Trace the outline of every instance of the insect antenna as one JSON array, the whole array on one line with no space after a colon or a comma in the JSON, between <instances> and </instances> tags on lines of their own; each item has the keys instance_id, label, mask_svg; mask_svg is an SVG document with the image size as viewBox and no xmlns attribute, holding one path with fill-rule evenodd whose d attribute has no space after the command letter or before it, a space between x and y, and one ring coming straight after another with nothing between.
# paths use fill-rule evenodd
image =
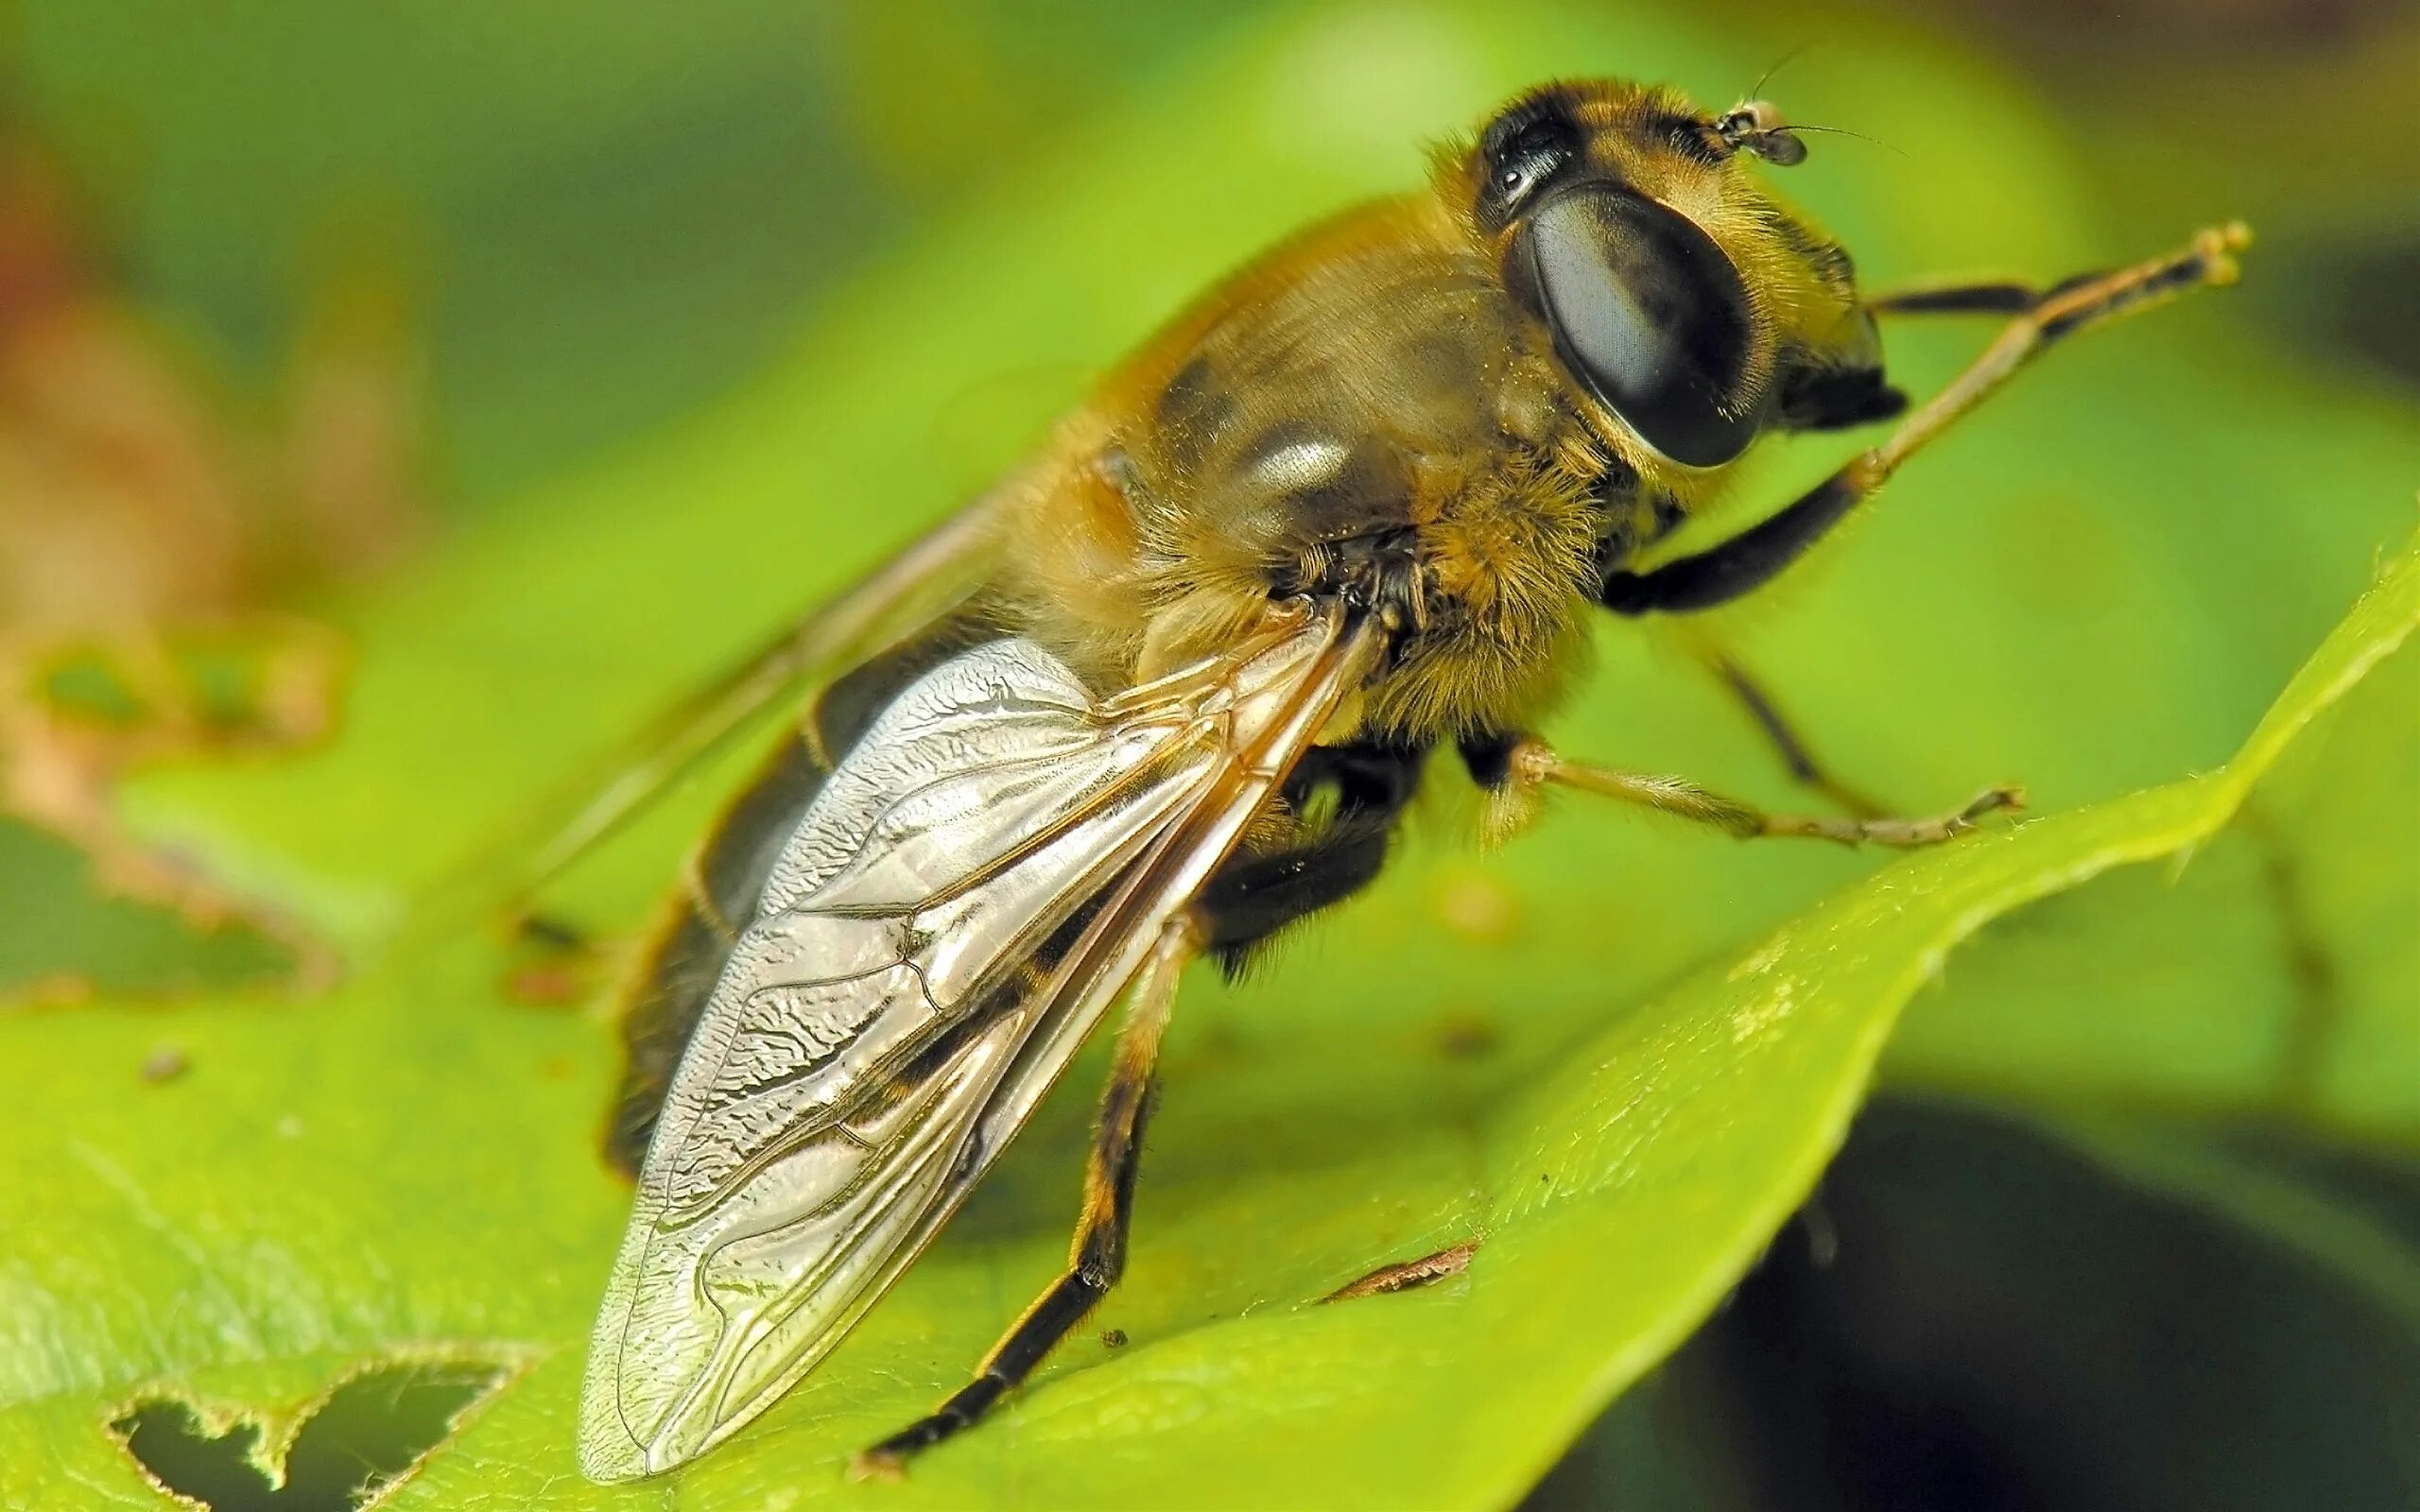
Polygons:
<instances>
[{"instance_id":1,"label":"insect antenna","mask_svg":"<svg viewBox=\"0 0 2420 1512\"><path fill-rule=\"evenodd\" d=\"M1797 45L1765 69L1753 85L1738 97L1744 101L1761 98L1764 88L1776 74L1818 46L1818 42L1810 41Z\"/></svg>"},{"instance_id":2,"label":"insect antenna","mask_svg":"<svg viewBox=\"0 0 2420 1512\"><path fill-rule=\"evenodd\" d=\"M1891 152L1905 159L1910 159L1910 155L1901 148L1866 134L1843 128L1803 124L1792 122L1784 129L1791 132L1819 132L1850 136Z\"/></svg>"}]
</instances>

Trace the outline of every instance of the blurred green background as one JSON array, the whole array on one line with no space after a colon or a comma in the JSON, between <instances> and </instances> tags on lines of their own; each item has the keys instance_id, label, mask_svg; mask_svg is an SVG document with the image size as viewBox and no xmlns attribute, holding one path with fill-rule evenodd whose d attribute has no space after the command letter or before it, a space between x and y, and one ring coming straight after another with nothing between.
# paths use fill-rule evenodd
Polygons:
<instances>
[{"instance_id":1,"label":"blurred green background","mask_svg":"<svg viewBox=\"0 0 2420 1512\"><path fill-rule=\"evenodd\" d=\"M24 3L15 6L3 103L17 145L50 154L92 257L249 401L269 394L321 288L350 279L391 281L426 369L428 507L465 512L508 507L519 489L708 402L774 363L821 298L941 219L997 198L1028 165L1269 27L1274 5L1142 6L925 0L867 8L717 0L682 8L536 3L508 7ZM2408 7L2354 0L2161 0L2113 15L2093 5L1829 8L1743 5L1637 7L1786 66L1769 89L1798 118L1879 135L1881 146L1831 139L1796 190L1812 198L1843 179L1882 180L1895 195L1988 195L2003 143L1979 140L1958 111L1959 85L2027 100L2076 199L2027 207L2029 218L2075 218L2107 248L2153 248L2214 215L2241 214L2261 232L2261 269L2226 314L2310 362L2406 378L2420 342L2411 290L2420 149L2379 112L2407 87L2420 40ZM1335 72L1315 87L1332 108L1352 85L1356 51L1432 45L1422 26L1375 5L1334 11ZM1903 86L1870 66L1880 38L1938 50L1945 76L1927 113L1876 96ZM1681 71L1705 53L1667 59L1570 56L1568 69L1667 76L1707 99L1729 98L1753 79ZM1461 125L1485 71L1432 58L1437 129ZM1027 365L1073 353L969 351L964 393L933 395L939 412ZM1909 249L1868 243L1861 253L1879 275L1908 273ZM1205 138L1171 156L1167 173L1192 174L1226 145ZM1969 256L2014 263L2033 247L1997 251L1980 235Z\"/></svg>"},{"instance_id":2,"label":"blurred green background","mask_svg":"<svg viewBox=\"0 0 2420 1512\"><path fill-rule=\"evenodd\" d=\"M1834 552L1720 625L1850 778L1912 808L2014 776L2054 815L2221 764L2410 525L2420 472L2420 138L2394 119L2420 66L2420 13L2362 0L2158 0L2133 6L1401 5L1011 3L329 6L21 1L0 9L0 1057L23 1079L0 1193L19 1236L0 1293L1 1491L122 1467L93 1404L184 1370L289 1402L375 1337L540 1338L556 1350L471 1459L431 1461L421 1505L496 1493L569 1506L562 1417L620 1199L578 1156L606 1072L597 964L429 943L466 862L644 716L1007 466L1098 370L1218 273L1313 215L1417 180L1421 148L1544 74L1644 74L1721 105L1757 79L1792 119L1836 127L1779 185L1841 234L1874 284L1963 270L2048 277L2156 251L2231 215L2256 229L2243 284L2066 350L1910 472ZM1672 1365L1623 1398L1532 1492L1537 1506L2420 1505L2420 682L2407 648L2184 877L2128 870L2016 915L1913 1006L1885 1066L1893 1091L1769 1261ZM1240 988L1201 984L1178 1031L1133 1286L1103 1315L1148 1347L1466 1226L1520 1132L1508 1108L1633 1005L1876 868L1875 857L1750 850L1576 813L1502 859L1470 860L1431 826L1378 896ZM1071 1086L925 1269L983 1280L975 1301L902 1289L906 1399L954 1375L1060 1246L1085 1092ZM1611 627L1566 744L1778 801L1790 795L1747 730L1655 634ZM1440 1505L1518 1495L1616 1383L1611 1344L1538 1364L1532 1429L1460 1452ZM728 775L705 777L564 891L571 916L624 938ZM170 1276L101 1171L127 1172L209 1262ZM1894 364L1918 392L1955 370L1979 329L1893 331ZM794 1465L735 1451L699 1504L773 1505ZM1814 442L1760 461L1743 513L1838 459ZM1339 1502L1389 1449L1364 1442L1302 1483ZM1097 1482L1040 1470L1022 1505L1127 1485L1111 1452ZM1037 1457L1091 1440L1036 1413ZM917 1483L933 1505L1001 1477ZM1363 1088L1321 1074L1369 1046ZM354 1115L331 1150L288 1135Z\"/></svg>"}]
</instances>

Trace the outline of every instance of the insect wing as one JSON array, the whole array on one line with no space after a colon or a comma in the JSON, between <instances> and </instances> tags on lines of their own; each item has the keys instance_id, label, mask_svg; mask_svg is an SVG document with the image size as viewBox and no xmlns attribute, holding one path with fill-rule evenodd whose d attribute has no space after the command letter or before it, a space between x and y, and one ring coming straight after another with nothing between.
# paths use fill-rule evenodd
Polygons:
<instances>
[{"instance_id":1,"label":"insect wing","mask_svg":"<svg viewBox=\"0 0 2420 1512\"><path fill-rule=\"evenodd\" d=\"M516 907L640 813L675 781L776 705L790 704L950 610L977 587L994 565L1000 525L998 499L987 494L910 542L852 588L791 626L680 705L666 712L580 782L544 803L483 856L483 866L501 866L504 902Z\"/></svg>"},{"instance_id":2,"label":"insect wing","mask_svg":"<svg viewBox=\"0 0 2420 1512\"><path fill-rule=\"evenodd\" d=\"M1297 619L1237 651L1109 700L1096 700L1052 655L1024 639L994 642L942 664L892 702L834 774L783 850L757 919L742 935L674 1076L592 1342L579 1437L582 1467L596 1480L624 1480L663 1470L701 1453L759 1412L837 1344L955 1210L1134 971L1160 927L1187 902L1367 662L1369 635ZM1048 962L1036 957L1064 932L1077 937Z\"/></svg>"}]
</instances>

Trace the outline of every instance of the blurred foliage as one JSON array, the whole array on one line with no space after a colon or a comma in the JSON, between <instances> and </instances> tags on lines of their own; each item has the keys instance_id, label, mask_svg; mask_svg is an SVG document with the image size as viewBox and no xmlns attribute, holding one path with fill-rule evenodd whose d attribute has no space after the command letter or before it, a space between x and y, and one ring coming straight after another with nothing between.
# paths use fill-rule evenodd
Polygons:
<instances>
[{"instance_id":1,"label":"blurred foliage","mask_svg":"<svg viewBox=\"0 0 2420 1512\"><path fill-rule=\"evenodd\" d=\"M98 997L123 998L149 993L185 993L210 987L283 979L291 967L291 956L264 933L236 922L188 919L167 903L144 901L93 874L94 862L80 848L46 829L15 818L0 817L0 874L8 877L11 908L9 928L0 936L0 985L16 1003L65 1003Z\"/></svg>"},{"instance_id":2,"label":"blurred foliage","mask_svg":"<svg viewBox=\"0 0 2420 1512\"><path fill-rule=\"evenodd\" d=\"M219 613L274 595L354 642L340 738L291 760L191 763L208 742L77 747L67 787L250 918L306 921L350 969L325 998L240 988L259 968L75 887L74 852L0 816L0 888L14 900L0 983L77 974L90 1002L0 1018L0 1501L159 1506L107 1424L138 1397L273 1417L408 1343L480 1366L533 1359L389 1504L777 1504L833 1486L838 1459L945 1388L1058 1263L1086 1115L1083 1067L928 1258L833 1363L672 1494L579 1486L568 1430L582 1346L625 1199L592 1156L611 1054L602 1019L510 1003L529 964L475 922L479 847L623 730L987 479L1105 364L1212 277L1309 216L1416 179L1418 148L1538 76L1641 69L1723 96L1803 42L1838 34L1767 87L1796 118L1852 127L1887 146L1827 136L1784 183L1856 248L1870 282L1970 268L2048 275L2155 250L2230 213L2262 217L2245 285L2076 344L1914 466L1870 519L1775 595L1717 624L1853 779L1912 809L2021 776L2044 819L1903 864L1814 848L1735 847L1574 806L1501 857L1462 852L1450 791L1380 888L1241 985L1187 984L1127 1284L1098 1318L1133 1341L1114 1359L1080 1336L998 1423L868 1500L922 1505L1267 1501L1441 1504L1508 1503L1744 1273L1840 1140L1899 1005L1959 939L2012 908L1915 1000L1885 1074L2022 1107L2091 1160L2107 1201L2170 1214L2106 1224L2107 1266L2010 1261L1979 1284L2120 1358L2088 1297L2148 1251L2128 1225L2223 1226L2238 1249L2348 1233L2381 1360L2420 1325L2376 1295L2420 1243L2383 1160L2420 1144L2420 744L2411 648L2343 686L2410 619L2377 595L2278 708L2326 718L2210 776L2409 527L2420 447L2409 394L2340 344L2328 270L2406 254L2413 230L2377 190L2413 150L2409 133L2370 132L2313 152L2308 102L2366 77L2409 23L2351 14L2262 37L2260 65L2122 34L2020 77L1946 33L2003 28L2018 58L2051 44L2005 16L1962 26L1680 8L931 6L214 8L19 0L2 102L74 196L95 250L65 308L160 400L135 435L185 437L234 525ZM1595 687L1552 732L1568 747L1779 801L1789 796L1737 716L1665 644L1609 626ZM1870 1141L1843 1171L1933 1205L1921 1234L1973 1245L2011 1156L1996 1135ZM555 904L617 936L630 931L739 755L577 876ZM1684 1482L1663 1376L1591 1436L1562 1488ZM1890 1370L1875 1313L1801 1292L1736 1307L1674 1370L1734 1337L1804 1337ZM1302 1309L1341 1280L1480 1232L1471 1271L1417 1296ZM2290 1264L2247 1286L2169 1264L2196 1337L2300 1283ZM1803 1440L1849 1441L1771 1385L1690 1418L1700 1439L1793 1421ZM1910 328L1890 338L1911 387L1953 371L1980 333ZM2356 1322L2323 1297L2260 1339L2323 1360ZM1742 511L1833 464L1814 443L1768 458ZM22 387L0 388L0 437L75 438ZM2247 1183L2201 1174L2252 1138L2291 1141ZM274 566L261 553L317 519L346 542ZM590 997L604 962L556 963L539 997ZM107 679L65 678L43 700L107 713ZM371 587L343 586L417 535L435 542ZM1924 1267L1919 1239L1881 1237L1864 1261ZM163 539L103 541L130 572L160 561ZM61 372L3 320L15 371ZM1999 1333L1965 1346L1979 1377L2013 1358ZM2350 322L2360 352L2411 302ZM0 496L0 542L36 503ZM179 1007L126 996L199 982Z\"/></svg>"},{"instance_id":3,"label":"blurred foliage","mask_svg":"<svg viewBox=\"0 0 2420 1512\"><path fill-rule=\"evenodd\" d=\"M131 766L206 756L228 762L282 753L327 736L344 658L325 631L302 622L253 618L201 625L43 635L25 627L0 644L0 876L9 879L14 910L0 941L0 1002L63 1003L105 995L130 1000L234 986L307 990L327 987L337 970L331 953L274 910L216 885L199 863L130 835L114 810L114 784Z\"/></svg>"}]
</instances>

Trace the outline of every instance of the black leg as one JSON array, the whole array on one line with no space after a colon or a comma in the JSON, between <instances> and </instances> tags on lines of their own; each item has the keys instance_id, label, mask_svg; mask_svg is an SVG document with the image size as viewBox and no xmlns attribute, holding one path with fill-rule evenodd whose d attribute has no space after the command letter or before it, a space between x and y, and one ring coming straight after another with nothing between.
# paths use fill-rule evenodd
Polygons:
<instances>
[{"instance_id":1,"label":"black leg","mask_svg":"<svg viewBox=\"0 0 2420 1512\"><path fill-rule=\"evenodd\" d=\"M1916 286L1884 291L1865 298L1864 308L1878 316L1908 315L2020 315L2031 309L2042 297L2042 289L2022 281L1983 281L1979 280Z\"/></svg>"},{"instance_id":2,"label":"black leg","mask_svg":"<svg viewBox=\"0 0 2420 1512\"><path fill-rule=\"evenodd\" d=\"M1962 316L1976 315L2015 316L2027 313L2044 301L2113 276L2110 272L2098 271L2071 277L2047 289L2020 280L1963 280L1908 286L1869 295L1862 301L1867 312L1877 316L1926 315Z\"/></svg>"},{"instance_id":3,"label":"black leg","mask_svg":"<svg viewBox=\"0 0 2420 1512\"><path fill-rule=\"evenodd\" d=\"M2186 250L2127 268L2068 281L2027 305L1982 354L1942 392L1906 417L1885 443L1858 456L1806 494L1754 527L1705 552L1638 573L1614 568L1604 575L1599 597L1607 608L1623 614L1702 611L1731 601L1771 581L1884 483L1902 463L1988 396L2042 351L2079 329L2140 309L2198 285L2226 284L2237 275L2233 253L2249 240L2240 225L2202 232Z\"/></svg>"},{"instance_id":4,"label":"black leg","mask_svg":"<svg viewBox=\"0 0 2420 1512\"><path fill-rule=\"evenodd\" d=\"M852 1469L860 1478L897 1476L909 1457L975 1424L1001 1397L1025 1380L1055 1346L1074 1331L1122 1274L1142 1138L1154 1091L1153 1067L1184 965L1201 949L1202 928L1187 916L1170 922L1136 977L1086 1166L1082 1205L1067 1267L1006 1332L978 1366L975 1377L930 1414L858 1454Z\"/></svg>"}]
</instances>

